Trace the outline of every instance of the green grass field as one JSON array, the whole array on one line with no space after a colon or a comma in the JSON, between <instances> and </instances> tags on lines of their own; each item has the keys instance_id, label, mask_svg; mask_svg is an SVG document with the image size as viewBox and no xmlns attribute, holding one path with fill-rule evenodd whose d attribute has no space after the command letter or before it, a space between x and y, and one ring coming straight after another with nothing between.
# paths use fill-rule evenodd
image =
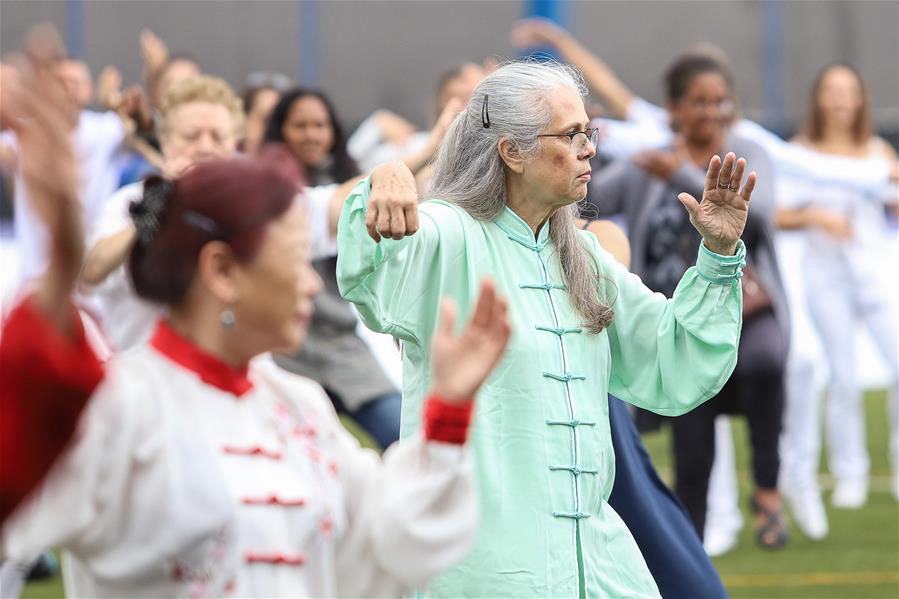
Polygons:
<instances>
[{"instance_id":1,"label":"green grass field","mask_svg":"<svg viewBox=\"0 0 899 599\"><path fill-rule=\"evenodd\" d=\"M888 423L885 414L885 393L871 393L866 396L868 439L872 465L872 490L868 504L859 511L828 510L831 532L827 539L817 542L809 541L794 526L789 547L776 552L762 550L755 544L749 523L743 530L738 549L714 560L733 599L753 598L826 599L899 598L899 506L889 492L889 468L887 460ZM734 425L735 444L741 489L741 504L746 522L752 523L746 503L750 492L746 426L740 418ZM670 471L669 440L667 432L645 436L644 441L665 480ZM62 580L58 577L52 580L29 584L22 595L26 599L63 597ZM829 500L829 479L823 475L822 480ZM354 433L360 432L351 422L345 422ZM364 444L371 445L360 433Z\"/></svg>"},{"instance_id":2,"label":"green grass field","mask_svg":"<svg viewBox=\"0 0 899 599\"><path fill-rule=\"evenodd\" d=\"M865 507L857 511L835 510L829 507L830 484L828 475L822 476L831 534L823 541L811 541L792 525L790 545L779 551L764 550L757 546L753 537L748 502L751 491L747 431L744 419L736 419L733 427L741 496L740 504L746 522L737 549L714 560L729 592L733 598L841 598L899 598L899 506L889 491L890 471L887 458L888 428L885 393L869 393L865 399L872 480L869 501ZM670 441L666 432L644 436L644 441L663 477L670 482Z\"/></svg>"}]
</instances>

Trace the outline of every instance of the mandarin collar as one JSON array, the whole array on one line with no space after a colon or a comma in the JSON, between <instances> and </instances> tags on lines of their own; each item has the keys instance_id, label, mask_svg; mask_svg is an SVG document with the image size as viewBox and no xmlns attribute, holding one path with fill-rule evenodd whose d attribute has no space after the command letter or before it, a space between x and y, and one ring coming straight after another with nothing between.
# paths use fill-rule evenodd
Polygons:
<instances>
[{"instance_id":1,"label":"mandarin collar","mask_svg":"<svg viewBox=\"0 0 899 599\"><path fill-rule=\"evenodd\" d=\"M193 372L205 383L235 396L240 397L254 388L248 377L248 367L236 368L210 354L176 331L166 320L159 322L153 335L150 340L150 345L161 354L177 364Z\"/></svg>"},{"instance_id":2,"label":"mandarin collar","mask_svg":"<svg viewBox=\"0 0 899 599\"><path fill-rule=\"evenodd\" d=\"M536 240L535 241L532 229L522 218L506 205L500 213L493 221L500 229L504 231L509 238L535 251L540 251L545 247L549 240L549 231L550 225L549 218L541 228Z\"/></svg>"}]
</instances>

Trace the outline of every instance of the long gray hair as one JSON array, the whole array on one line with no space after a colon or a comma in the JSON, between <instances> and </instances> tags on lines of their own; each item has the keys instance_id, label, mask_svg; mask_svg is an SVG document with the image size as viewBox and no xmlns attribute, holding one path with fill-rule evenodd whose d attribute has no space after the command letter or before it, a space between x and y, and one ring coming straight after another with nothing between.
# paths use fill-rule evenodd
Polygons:
<instances>
[{"instance_id":1,"label":"long gray hair","mask_svg":"<svg viewBox=\"0 0 899 599\"><path fill-rule=\"evenodd\" d=\"M500 214L507 202L505 166L496 147L501 138L507 138L519 154L526 159L535 156L539 150L540 136L555 117L547 99L558 88L569 88L586 98L586 88L579 72L573 68L550 62L512 62L504 65L485 78L474 91L465 110L457 116L450 126L437 154L430 196L456 204L478 220L493 220ZM603 303L598 296L598 280L600 275L574 223L580 213L576 203L559 209L552 215L549 225L550 238L558 252L568 294L572 303L583 318L583 325L593 333L598 333L610 325L614 315L611 305ZM489 127L484 126L482 113L485 95L488 99Z\"/></svg>"}]
</instances>

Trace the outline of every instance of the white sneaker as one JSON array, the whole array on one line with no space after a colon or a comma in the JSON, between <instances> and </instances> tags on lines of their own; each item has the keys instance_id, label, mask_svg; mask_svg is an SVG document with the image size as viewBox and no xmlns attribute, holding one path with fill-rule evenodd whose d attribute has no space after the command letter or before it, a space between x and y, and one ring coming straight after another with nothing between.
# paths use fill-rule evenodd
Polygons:
<instances>
[{"instance_id":1,"label":"white sneaker","mask_svg":"<svg viewBox=\"0 0 899 599\"><path fill-rule=\"evenodd\" d=\"M722 528L713 528L707 532L703 541L703 546L707 554L711 557L716 557L727 553L736 547L738 539L738 531L721 529Z\"/></svg>"},{"instance_id":2,"label":"white sneaker","mask_svg":"<svg viewBox=\"0 0 899 599\"><path fill-rule=\"evenodd\" d=\"M828 520L820 492L816 489L809 489L793 492L784 490L783 495L793 516L793 520L804 534L813 540L820 540L825 538L829 532Z\"/></svg>"},{"instance_id":3,"label":"white sneaker","mask_svg":"<svg viewBox=\"0 0 899 599\"><path fill-rule=\"evenodd\" d=\"M831 503L835 508L850 509L858 509L864 506L867 500L868 490L868 484L864 481L836 481L833 493L831 499Z\"/></svg>"}]
</instances>

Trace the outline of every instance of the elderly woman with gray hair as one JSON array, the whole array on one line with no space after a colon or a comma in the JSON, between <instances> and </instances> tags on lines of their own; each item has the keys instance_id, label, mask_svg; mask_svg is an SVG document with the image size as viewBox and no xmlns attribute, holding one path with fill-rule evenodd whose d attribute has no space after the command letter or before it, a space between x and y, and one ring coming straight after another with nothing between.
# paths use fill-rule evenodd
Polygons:
<instances>
[{"instance_id":1,"label":"elderly woman with gray hair","mask_svg":"<svg viewBox=\"0 0 899 599\"><path fill-rule=\"evenodd\" d=\"M578 203L586 196L596 138L584 108L585 86L576 71L555 64L511 63L487 76L449 128L436 160L431 200L418 204L412 175L399 164L381 167L355 188L344 206L339 225L338 281L344 297L356 304L366 325L402 340L404 361L403 434L414 431L429 382L429 344L438 321L440 296L449 296L468 314L482 279L490 275L508 301L513 333L505 357L477 396L478 419L473 438L483 518L479 539L472 554L429 587L433 596L659 596L659 592L629 531L607 501L614 479L614 461L609 426L607 393L664 415L684 414L716 393L733 371L741 325L740 275L745 251L740 239L756 177L751 173L741 188L746 162L731 154L710 164L701 203L686 193L680 197L701 237L696 265L685 273L672 300L651 292L575 224Z\"/></svg>"}]
</instances>

